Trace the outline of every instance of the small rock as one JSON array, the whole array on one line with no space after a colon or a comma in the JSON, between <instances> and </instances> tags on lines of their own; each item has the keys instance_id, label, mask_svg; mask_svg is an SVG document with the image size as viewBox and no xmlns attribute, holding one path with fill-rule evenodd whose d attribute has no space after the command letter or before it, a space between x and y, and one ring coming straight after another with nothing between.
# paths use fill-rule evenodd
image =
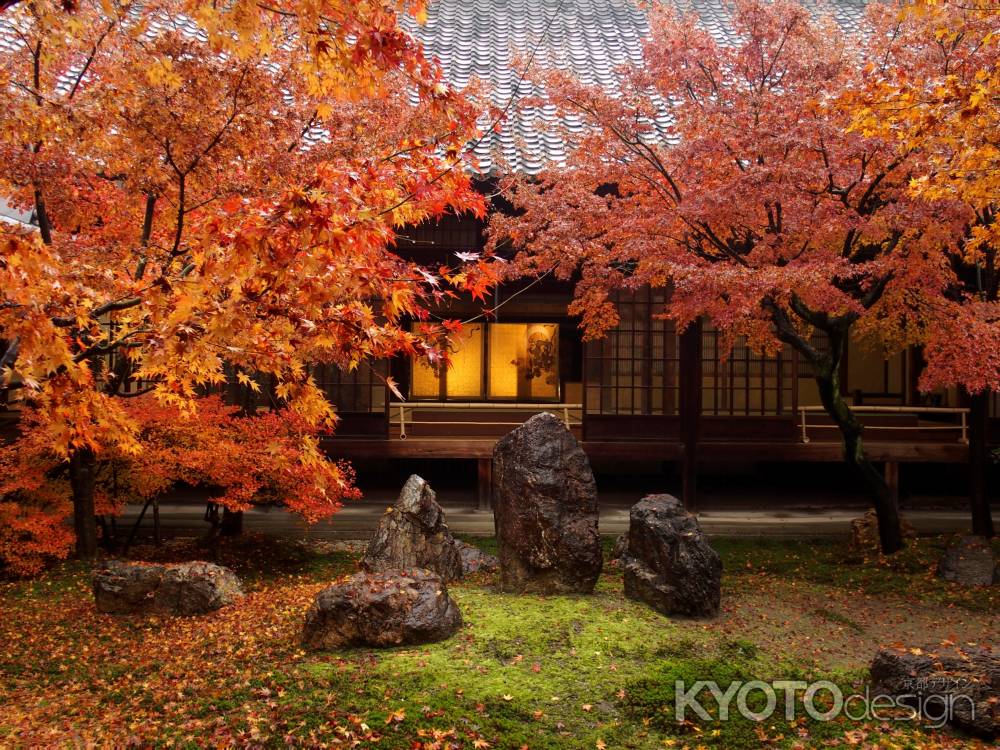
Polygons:
<instances>
[{"instance_id":1,"label":"small rock","mask_svg":"<svg viewBox=\"0 0 1000 750\"><path fill-rule=\"evenodd\" d=\"M649 495L630 509L630 522L626 549L621 559L624 570L624 589L627 597L645 602L663 614L693 617L715 617L720 607L722 562L719 556L706 540L696 518L685 510L678 499L669 495Z\"/></svg>"},{"instance_id":2,"label":"small rock","mask_svg":"<svg viewBox=\"0 0 1000 750\"><path fill-rule=\"evenodd\" d=\"M587 456L571 433L559 419L550 413L542 413L532 417L496 443L493 455L493 492L495 525L500 564L500 589L507 592L564 593L591 593L600 574L603 561L598 526L598 500L595 482Z\"/></svg>"},{"instance_id":3,"label":"small rock","mask_svg":"<svg viewBox=\"0 0 1000 750\"><path fill-rule=\"evenodd\" d=\"M948 548L938 563L937 575L944 580L968 586L988 586L998 581L997 563L989 540L983 536L967 535Z\"/></svg>"},{"instance_id":4,"label":"small rock","mask_svg":"<svg viewBox=\"0 0 1000 750\"><path fill-rule=\"evenodd\" d=\"M885 648L879 650L871 665L872 694L886 694L904 698L908 705L925 708L930 716L942 715L953 725L967 732L988 739L995 739L1000 731L1000 704L996 701L1000 695L1000 656L984 648L943 647Z\"/></svg>"},{"instance_id":5,"label":"small rock","mask_svg":"<svg viewBox=\"0 0 1000 750\"><path fill-rule=\"evenodd\" d=\"M877 513L874 509L869 509L863 516L853 520L851 524L851 548L857 552L877 552L880 548ZM901 517L900 521L903 538L915 538L917 534L916 529L906 519Z\"/></svg>"},{"instance_id":6,"label":"small rock","mask_svg":"<svg viewBox=\"0 0 1000 750\"><path fill-rule=\"evenodd\" d=\"M478 572L493 572L499 569L499 560L494 556L483 551L479 548L473 545L462 542L456 542L462 562L462 567L463 575L467 575Z\"/></svg>"},{"instance_id":7,"label":"small rock","mask_svg":"<svg viewBox=\"0 0 1000 750\"><path fill-rule=\"evenodd\" d=\"M152 613L174 615L195 615L210 612L232 603L244 595L240 581L230 569L211 563L195 561L173 566L115 561L107 561L95 570L93 576L93 587L97 611L112 614Z\"/></svg>"},{"instance_id":8,"label":"small rock","mask_svg":"<svg viewBox=\"0 0 1000 750\"><path fill-rule=\"evenodd\" d=\"M628 547L628 532L624 532L617 537L612 549L610 556L610 560L620 560L626 552Z\"/></svg>"},{"instance_id":9,"label":"small rock","mask_svg":"<svg viewBox=\"0 0 1000 750\"><path fill-rule=\"evenodd\" d=\"M461 613L449 595L444 581L439 575L427 570L361 572L319 591L305 618L303 641L307 647L315 649L334 649L355 646L383 647L429 643L447 639L463 625Z\"/></svg>"}]
</instances>

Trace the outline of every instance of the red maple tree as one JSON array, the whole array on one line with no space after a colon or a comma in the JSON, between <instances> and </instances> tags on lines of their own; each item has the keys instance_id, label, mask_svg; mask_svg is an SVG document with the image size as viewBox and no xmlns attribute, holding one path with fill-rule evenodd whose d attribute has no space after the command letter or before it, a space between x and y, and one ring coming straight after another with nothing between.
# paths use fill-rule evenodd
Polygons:
<instances>
[{"instance_id":1,"label":"red maple tree","mask_svg":"<svg viewBox=\"0 0 1000 750\"><path fill-rule=\"evenodd\" d=\"M938 372L936 358L948 356L941 335L967 308L952 261L972 215L969 205L951 195L915 195L908 186L923 163L916 149L902 146L890 135L853 129L848 97L865 86L865 75L882 62L893 41L889 34L844 35L832 19L816 18L797 2L737 0L734 9L735 42L723 45L693 19L664 8L654 9L643 68L627 71L621 92L605 92L558 73L546 77L547 96L576 128L564 132L574 147L566 165L511 190L519 214L494 220L493 243L509 239L520 249L513 272L527 274L552 270L563 278L581 274L571 311L580 315L588 336L599 336L618 322L610 294L619 288L671 287L666 313L682 327L706 315L731 343L740 336L765 353L789 345L811 366L825 411L841 431L846 461L862 475L878 514L882 549L889 554L902 546L898 509L881 474L866 456L860 423L840 390L840 368L851 336L868 339L889 351L928 342L929 373ZM964 374L943 364L952 383Z\"/></svg>"}]
</instances>

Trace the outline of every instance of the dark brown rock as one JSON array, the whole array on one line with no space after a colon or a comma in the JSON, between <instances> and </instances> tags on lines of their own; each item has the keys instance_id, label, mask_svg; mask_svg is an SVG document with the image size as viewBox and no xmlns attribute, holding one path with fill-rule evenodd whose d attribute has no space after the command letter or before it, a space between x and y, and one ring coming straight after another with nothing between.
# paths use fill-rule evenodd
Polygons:
<instances>
[{"instance_id":1,"label":"dark brown rock","mask_svg":"<svg viewBox=\"0 0 1000 750\"><path fill-rule=\"evenodd\" d=\"M244 595L239 579L231 570L208 562L195 561L172 566L114 561L107 561L95 570L93 576L93 587L97 609L101 612L113 614L152 613L174 615L195 615L210 612L232 603Z\"/></svg>"},{"instance_id":2,"label":"dark brown rock","mask_svg":"<svg viewBox=\"0 0 1000 750\"><path fill-rule=\"evenodd\" d=\"M944 580L968 586L986 586L997 582L997 565L990 542L987 538L980 536L968 535L962 537L947 549L938 564L937 575Z\"/></svg>"},{"instance_id":3,"label":"dark brown rock","mask_svg":"<svg viewBox=\"0 0 1000 750\"><path fill-rule=\"evenodd\" d=\"M879 650L871 665L872 695L889 694L918 709L924 708L929 717L944 716L953 725L969 733L989 739L1000 737L1000 655L983 648L931 647L885 648Z\"/></svg>"},{"instance_id":4,"label":"dark brown rock","mask_svg":"<svg viewBox=\"0 0 1000 750\"><path fill-rule=\"evenodd\" d=\"M452 535L446 522L443 510L436 501L436 495L428 483L417 475L412 475L406 482L396 503L382 517L361 563L362 568L371 572L417 568L427 569L437 573L448 582L463 576L463 562L460 544Z\"/></svg>"},{"instance_id":5,"label":"dark brown rock","mask_svg":"<svg viewBox=\"0 0 1000 750\"><path fill-rule=\"evenodd\" d=\"M320 591L305 618L303 637L304 645L316 649L334 649L355 646L384 647L428 643L446 639L456 632L462 624L461 613L449 595L444 581L438 574L426 570L357 573Z\"/></svg>"},{"instance_id":6,"label":"dark brown rock","mask_svg":"<svg viewBox=\"0 0 1000 750\"><path fill-rule=\"evenodd\" d=\"M544 413L534 416L499 441L493 452L493 493L496 535L499 549L501 591L555 593L563 592L591 593L601 571L602 557L598 527L598 503L595 483L586 454L564 424L552 414Z\"/></svg>"},{"instance_id":7,"label":"dark brown rock","mask_svg":"<svg viewBox=\"0 0 1000 750\"><path fill-rule=\"evenodd\" d=\"M624 570L624 589L627 597L645 602L662 614L692 617L715 617L719 612L722 565L720 557L708 543L695 517L686 511L678 499L670 495L649 495L630 509L630 525L620 563Z\"/></svg>"}]
</instances>

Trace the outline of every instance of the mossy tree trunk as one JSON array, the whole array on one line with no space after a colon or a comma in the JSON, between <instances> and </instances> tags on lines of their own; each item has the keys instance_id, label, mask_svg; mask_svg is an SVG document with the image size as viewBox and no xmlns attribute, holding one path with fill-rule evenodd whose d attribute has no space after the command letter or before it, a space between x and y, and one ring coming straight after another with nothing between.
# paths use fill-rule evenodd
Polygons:
<instances>
[{"instance_id":1,"label":"mossy tree trunk","mask_svg":"<svg viewBox=\"0 0 1000 750\"><path fill-rule=\"evenodd\" d=\"M881 549L886 554L897 552L903 547L901 521L897 504L884 477L867 457L862 439L863 427L841 393L840 370L846 352L852 324L858 317L850 313L836 317L810 311L796 299L792 309L805 321L826 334L829 345L826 351L819 350L793 326L786 312L773 303L764 306L771 314L780 340L792 346L811 366L824 410L840 431L845 461L861 478L877 514Z\"/></svg>"}]
</instances>

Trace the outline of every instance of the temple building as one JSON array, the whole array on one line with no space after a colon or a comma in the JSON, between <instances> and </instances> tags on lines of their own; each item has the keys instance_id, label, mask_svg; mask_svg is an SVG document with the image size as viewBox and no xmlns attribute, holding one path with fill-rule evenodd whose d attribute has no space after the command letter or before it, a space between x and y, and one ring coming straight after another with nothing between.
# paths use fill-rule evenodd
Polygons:
<instances>
[{"instance_id":1,"label":"temple building","mask_svg":"<svg viewBox=\"0 0 1000 750\"><path fill-rule=\"evenodd\" d=\"M672 322L663 320L664 289L619 295L620 324L603 340L584 343L576 321L567 315L573 285L543 278L504 284L486 306L497 311L485 318L482 304L455 303L441 313L468 322L453 344L451 368L436 370L423 361L393 361L346 376L328 367L315 373L343 419L328 446L334 456L349 458L469 459L479 461L480 504L489 504L489 460L495 439L540 410L554 412L575 432L592 460L647 460L675 464L683 480L685 501L694 504L698 470L724 461L841 462L840 434L824 414L810 369L791 349L766 357L739 343L724 359L719 334L707 320L679 334ZM641 63L643 40L649 32L645 10L633 0L431 0L426 24L409 26L454 85L462 88L475 78L485 83L497 106L509 110L508 120L475 147L485 191L506 170L530 175L567 158L565 144L546 127L554 113L545 107L516 107L517 101L535 92L530 70L556 67L571 71L585 82L614 90L621 65ZM895 487L901 462L969 463L971 450L986 455L986 414L971 415L967 398L955 390L923 394L916 389L922 363L918 349L886 355L852 343L841 374L841 384L865 425L869 457L884 464L889 485ZM433 266L455 262L455 253L477 252L484 246L484 223L465 216L402 232L397 250L405 256ZM729 14L721 0L678 0L679 9L696 14L705 28L722 40L732 37ZM831 13L846 30L856 31L865 6L860 0L836 0L817 9ZM392 373L406 400L393 398L378 375ZM517 67L530 58L531 68Z\"/></svg>"}]
</instances>

